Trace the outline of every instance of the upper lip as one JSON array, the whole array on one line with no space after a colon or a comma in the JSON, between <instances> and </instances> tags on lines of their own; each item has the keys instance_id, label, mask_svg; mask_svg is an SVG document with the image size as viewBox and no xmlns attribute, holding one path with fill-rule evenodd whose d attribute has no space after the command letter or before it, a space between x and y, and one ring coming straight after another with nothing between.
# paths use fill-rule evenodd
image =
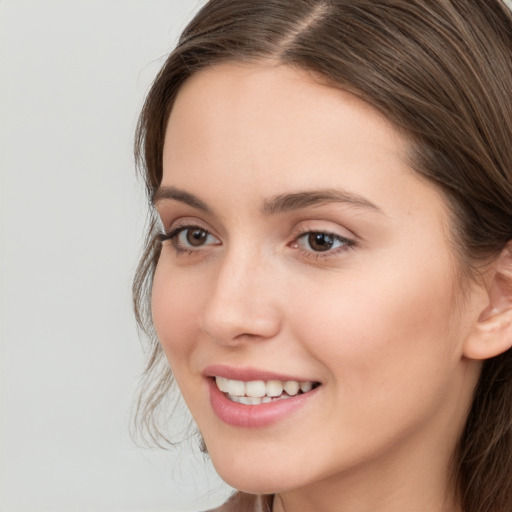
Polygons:
<instances>
[{"instance_id":1,"label":"upper lip","mask_svg":"<svg viewBox=\"0 0 512 512\"><path fill-rule=\"evenodd\" d=\"M260 369L249 367L235 367L219 364L207 366L203 371L203 375L207 377L223 377L231 380L248 381L262 380L264 381L277 380L281 381L318 382L317 380L308 378L274 372L264 369Z\"/></svg>"}]
</instances>

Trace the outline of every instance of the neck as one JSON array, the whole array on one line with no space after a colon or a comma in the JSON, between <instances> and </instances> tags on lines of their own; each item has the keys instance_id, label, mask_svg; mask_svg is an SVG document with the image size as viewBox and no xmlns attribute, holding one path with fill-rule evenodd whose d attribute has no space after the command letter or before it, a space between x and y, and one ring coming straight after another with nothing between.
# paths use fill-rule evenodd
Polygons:
<instances>
[{"instance_id":1,"label":"neck","mask_svg":"<svg viewBox=\"0 0 512 512\"><path fill-rule=\"evenodd\" d=\"M349 472L341 473L312 485L277 494L274 499L273 512L395 512L405 510L417 512L463 512L457 500L458 494L451 475L450 458L442 460L432 460L432 452L426 453L433 448L430 446L423 450L419 449L415 458L411 458L406 449L402 457L395 457L392 461L383 459L371 465L364 465Z\"/></svg>"}]
</instances>

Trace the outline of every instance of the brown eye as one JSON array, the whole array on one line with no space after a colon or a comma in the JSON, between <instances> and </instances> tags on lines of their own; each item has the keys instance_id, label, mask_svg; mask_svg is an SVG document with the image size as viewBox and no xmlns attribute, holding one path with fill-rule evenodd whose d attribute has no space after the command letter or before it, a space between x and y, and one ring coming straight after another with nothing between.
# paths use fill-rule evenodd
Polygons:
<instances>
[{"instance_id":1,"label":"brown eye","mask_svg":"<svg viewBox=\"0 0 512 512\"><path fill-rule=\"evenodd\" d=\"M202 229L196 228L187 228L186 231L186 240L189 245L194 247L198 247L204 245L208 237L208 232Z\"/></svg>"},{"instance_id":2,"label":"brown eye","mask_svg":"<svg viewBox=\"0 0 512 512\"><path fill-rule=\"evenodd\" d=\"M335 237L327 233L315 232L310 232L307 237L307 242L309 246L313 251L322 252L330 250L333 246L335 241Z\"/></svg>"},{"instance_id":3,"label":"brown eye","mask_svg":"<svg viewBox=\"0 0 512 512\"><path fill-rule=\"evenodd\" d=\"M191 226L187 227L180 227L161 237L162 242L169 240L178 253L186 251L201 251L205 247L219 245L221 245L220 240L208 231L198 226Z\"/></svg>"},{"instance_id":4,"label":"brown eye","mask_svg":"<svg viewBox=\"0 0 512 512\"><path fill-rule=\"evenodd\" d=\"M334 233L318 231L308 231L298 236L295 243L297 248L300 249L302 254L306 256L314 256L318 257L321 255L330 256L334 256L339 253L347 250L355 245L354 241Z\"/></svg>"}]
</instances>

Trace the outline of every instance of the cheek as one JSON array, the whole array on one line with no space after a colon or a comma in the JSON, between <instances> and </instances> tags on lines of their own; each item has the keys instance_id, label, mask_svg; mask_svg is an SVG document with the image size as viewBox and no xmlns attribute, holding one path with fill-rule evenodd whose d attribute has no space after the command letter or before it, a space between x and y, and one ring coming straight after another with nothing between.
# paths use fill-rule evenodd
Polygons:
<instances>
[{"instance_id":1,"label":"cheek","mask_svg":"<svg viewBox=\"0 0 512 512\"><path fill-rule=\"evenodd\" d=\"M179 371L193 349L197 333L197 320L203 308L202 300L203 296L188 276L180 272L171 272L164 260L157 265L153 282L152 293L152 316L156 332L173 372Z\"/></svg>"},{"instance_id":2,"label":"cheek","mask_svg":"<svg viewBox=\"0 0 512 512\"><path fill-rule=\"evenodd\" d=\"M325 424L326 439L341 446L336 454L342 459L348 451L358 458L362 453L377 452L431 421L444 421L457 415L455 405L460 398L462 379L458 366L460 359L455 338L451 330L453 312L450 301L451 292L443 278L437 279L430 274L430 285L405 273L405 280L397 287L397 275L368 276L371 286L366 287L353 273L354 280L346 278L343 286L322 287L321 300L295 301L289 308L295 310L294 337L306 347L311 358L321 363L326 377L325 397L330 414ZM340 442L342 431L347 442ZM375 433L375 425L379 425L379 434Z\"/></svg>"},{"instance_id":3,"label":"cheek","mask_svg":"<svg viewBox=\"0 0 512 512\"><path fill-rule=\"evenodd\" d=\"M343 396L365 395L365 401L370 396L376 399L387 396L392 400L412 388L423 387L422 380L436 386L435 378L442 380L448 378L451 367L456 365L459 358L457 337L454 333L451 285L444 264L426 274L419 274L415 269L402 266L396 269L390 266L372 273L351 271L344 279L322 283L315 289L308 288L315 300L299 298L290 303L290 310L294 316L294 336L305 344L312 356L321 361Z\"/></svg>"}]
</instances>

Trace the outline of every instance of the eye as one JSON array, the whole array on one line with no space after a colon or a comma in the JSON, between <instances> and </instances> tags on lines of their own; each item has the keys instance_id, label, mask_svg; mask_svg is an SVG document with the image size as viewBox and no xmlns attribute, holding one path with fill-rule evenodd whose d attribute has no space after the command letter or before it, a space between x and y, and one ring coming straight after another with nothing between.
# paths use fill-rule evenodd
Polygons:
<instances>
[{"instance_id":1,"label":"eye","mask_svg":"<svg viewBox=\"0 0 512 512\"><path fill-rule=\"evenodd\" d=\"M307 253L337 253L335 252L346 250L354 245L354 241L333 233L317 231L309 231L298 236L294 245L295 247Z\"/></svg>"},{"instance_id":2,"label":"eye","mask_svg":"<svg viewBox=\"0 0 512 512\"><path fill-rule=\"evenodd\" d=\"M180 231L176 236L176 240L181 244L189 245L193 247L198 247L206 244L208 240L209 234L206 230L198 228L185 228Z\"/></svg>"},{"instance_id":3,"label":"eye","mask_svg":"<svg viewBox=\"0 0 512 512\"><path fill-rule=\"evenodd\" d=\"M198 226L183 226L173 229L168 233L160 235L160 240L163 242L169 240L177 252L198 250L202 247L212 245L220 245L220 241L207 230Z\"/></svg>"}]
</instances>

